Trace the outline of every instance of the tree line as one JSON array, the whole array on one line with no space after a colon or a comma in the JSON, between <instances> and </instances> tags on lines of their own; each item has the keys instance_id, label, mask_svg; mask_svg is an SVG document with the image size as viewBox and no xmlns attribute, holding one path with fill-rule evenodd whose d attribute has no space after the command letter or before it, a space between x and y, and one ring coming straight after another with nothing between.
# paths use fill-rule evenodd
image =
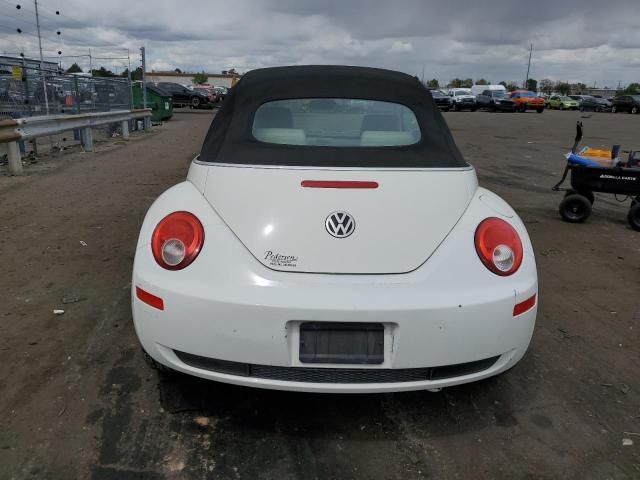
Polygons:
<instances>
[{"instance_id":1,"label":"tree line","mask_svg":"<svg viewBox=\"0 0 640 480\"><path fill-rule=\"evenodd\" d=\"M531 78L526 81L526 90L537 92L539 91L547 94L558 93L562 95L575 94L581 94L586 91L587 85L583 83L572 83L552 80L547 78L543 79L538 82L536 79ZM439 81L435 78L424 82L428 88L470 88L474 85L490 85L491 81L481 78L475 81L471 78L462 79L460 78L454 78L447 84L441 86ZM129 70L125 69L121 74L117 74L102 66L91 71L93 77L128 77ZM636 95L640 94L640 83L634 82L628 85L619 93L626 94ZM193 75L193 84L206 84L208 80L207 74L203 71ZM503 85L507 91L513 91L522 87L514 82L499 81L498 84ZM142 80L142 68L138 67L130 73L132 80ZM66 71L68 73L83 73L82 69L77 63L73 63ZM221 73L236 74L236 70L232 69ZM177 68L173 71L177 73L182 73L181 69Z\"/></svg>"},{"instance_id":2,"label":"tree line","mask_svg":"<svg viewBox=\"0 0 640 480\"><path fill-rule=\"evenodd\" d=\"M90 70L91 75L94 77L122 77L127 78L129 74L129 69L125 67L124 71L119 74L115 73L108 69L103 66ZM132 80L142 80L142 67L138 67L134 70L132 70L131 75ZM66 73L83 73L83 69L76 63L73 63L66 71Z\"/></svg>"}]
</instances>

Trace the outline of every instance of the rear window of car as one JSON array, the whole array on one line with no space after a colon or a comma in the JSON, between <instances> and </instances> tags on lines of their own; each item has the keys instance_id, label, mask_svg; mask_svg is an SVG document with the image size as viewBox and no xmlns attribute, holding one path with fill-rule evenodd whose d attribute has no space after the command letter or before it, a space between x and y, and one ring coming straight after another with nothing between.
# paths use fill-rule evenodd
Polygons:
<instances>
[{"instance_id":1,"label":"rear window of car","mask_svg":"<svg viewBox=\"0 0 640 480\"><path fill-rule=\"evenodd\" d=\"M373 100L335 98L306 98L272 101L263 104L256 110L253 121L252 132L255 139L262 142L274 144L323 147L387 147L413 145L421 141L421 132L415 115L411 109L403 104Z\"/></svg>"}]
</instances>

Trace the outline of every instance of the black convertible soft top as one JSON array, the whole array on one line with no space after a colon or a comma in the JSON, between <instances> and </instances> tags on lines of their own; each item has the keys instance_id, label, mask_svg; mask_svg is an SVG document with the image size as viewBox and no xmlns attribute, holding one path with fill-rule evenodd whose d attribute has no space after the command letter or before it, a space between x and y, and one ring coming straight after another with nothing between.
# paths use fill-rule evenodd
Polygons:
<instances>
[{"instance_id":1,"label":"black convertible soft top","mask_svg":"<svg viewBox=\"0 0 640 480\"><path fill-rule=\"evenodd\" d=\"M285 165L326 167L437 168L454 168L467 166L453 139L445 121L432 99L430 92L414 77L403 73L382 69L346 66L291 66L259 69L248 72L229 92L222 107L214 119L206 136L199 158L201 162L258 165ZM269 101L307 98L340 98L385 101L404 105L412 110L415 115L422 134L419 143L403 146L365 147L347 147L273 144L256 140L252 133L253 118L258 107Z\"/></svg>"}]
</instances>

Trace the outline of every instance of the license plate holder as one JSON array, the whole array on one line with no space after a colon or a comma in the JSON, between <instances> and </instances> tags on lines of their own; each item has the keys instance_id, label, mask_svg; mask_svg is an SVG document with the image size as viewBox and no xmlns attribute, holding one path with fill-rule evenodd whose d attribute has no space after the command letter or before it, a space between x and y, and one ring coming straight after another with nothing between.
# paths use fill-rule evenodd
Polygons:
<instances>
[{"instance_id":1,"label":"license plate holder","mask_svg":"<svg viewBox=\"0 0 640 480\"><path fill-rule=\"evenodd\" d=\"M384 325L380 323L328 322L305 322L300 325L299 361L303 363L336 364L382 364L384 360Z\"/></svg>"}]
</instances>

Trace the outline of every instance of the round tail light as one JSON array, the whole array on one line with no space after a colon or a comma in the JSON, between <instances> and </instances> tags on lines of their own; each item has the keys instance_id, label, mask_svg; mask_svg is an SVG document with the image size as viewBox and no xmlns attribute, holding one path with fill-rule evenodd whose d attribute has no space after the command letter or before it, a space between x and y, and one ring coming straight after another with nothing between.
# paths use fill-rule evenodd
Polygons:
<instances>
[{"instance_id":1,"label":"round tail light","mask_svg":"<svg viewBox=\"0 0 640 480\"><path fill-rule=\"evenodd\" d=\"M478 226L475 233L475 248L480 259L487 268L496 275L505 276L511 275L517 271L521 264L523 256L523 250L520 238L516 231L510 224L505 221L495 217L491 217L482 221Z\"/></svg>"},{"instance_id":2,"label":"round tail light","mask_svg":"<svg viewBox=\"0 0 640 480\"><path fill-rule=\"evenodd\" d=\"M198 218L189 212L179 211L170 214L162 219L153 231L151 242L152 252L157 263L162 267L169 270L180 270L192 263L198 255L204 242L204 230Z\"/></svg>"}]
</instances>

